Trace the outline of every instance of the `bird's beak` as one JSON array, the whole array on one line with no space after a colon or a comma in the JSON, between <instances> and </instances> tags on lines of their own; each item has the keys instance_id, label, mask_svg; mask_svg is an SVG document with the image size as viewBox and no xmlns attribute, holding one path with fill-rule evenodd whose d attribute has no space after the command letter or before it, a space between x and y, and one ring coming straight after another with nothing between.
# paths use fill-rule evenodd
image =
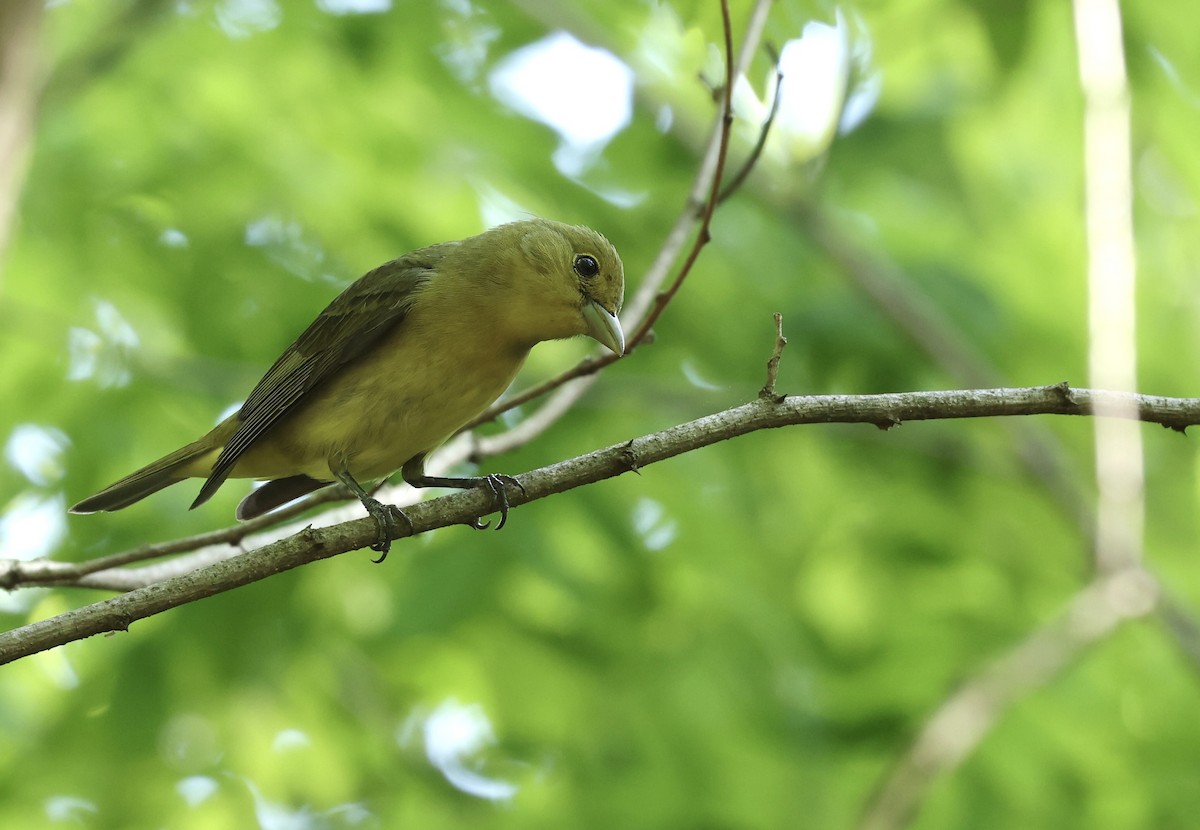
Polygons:
<instances>
[{"instance_id":1,"label":"bird's beak","mask_svg":"<svg viewBox=\"0 0 1200 830\"><path fill-rule=\"evenodd\" d=\"M620 323L616 316L602 307L598 302L593 300L584 305L583 315L588 327L588 335L608 348L620 357L624 354L625 341L623 331Z\"/></svg>"}]
</instances>

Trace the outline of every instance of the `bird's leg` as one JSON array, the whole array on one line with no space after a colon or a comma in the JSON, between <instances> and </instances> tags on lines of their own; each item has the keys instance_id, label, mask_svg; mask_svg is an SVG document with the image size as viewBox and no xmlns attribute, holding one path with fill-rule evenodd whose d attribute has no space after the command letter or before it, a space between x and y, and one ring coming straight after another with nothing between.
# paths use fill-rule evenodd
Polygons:
<instances>
[{"instance_id":1,"label":"bird's leg","mask_svg":"<svg viewBox=\"0 0 1200 830\"><path fill-rule=\"evenodd\" d=\"M378 564L386 559L392 541L400 532L399 522L406 524L410 533L414 530L412 523L404 512L394 505L384 504L368 494L347 470L333 471L337 479L353 492L376 523L378 535L376 543L370 546L372 550L379 552L380 556L372 561Z\"/></svg>"},{"instance_id":2,"label":"bird's leg","mask_svg":"<svg viewBox=\"0 0 1200 830\"><path fill-rule=\"evenodd\" d=\"M483 476L453 477L430 476L425 474L423 466L425 455L419 455L408 461L402 468L402 475L405 481L414 487L442 487L462 489L481 488L490 491L496 503L501 518L494 529L499 530L505 525L510 505L507 493L506 485L512 486L525 493L524 488L515 477L504 474L490 474ZM490 524L477 517L472 526L480 530L488 528Z\"/></svg>"}]
</instances>

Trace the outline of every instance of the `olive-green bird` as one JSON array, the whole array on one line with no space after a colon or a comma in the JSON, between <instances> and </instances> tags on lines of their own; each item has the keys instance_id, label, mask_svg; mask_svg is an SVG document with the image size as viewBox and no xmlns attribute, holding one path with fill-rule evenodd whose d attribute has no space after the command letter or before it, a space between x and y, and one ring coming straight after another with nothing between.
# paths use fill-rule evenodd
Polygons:
<instances>
[{"instance_id":1,"label":"olive-green bird","mask_svg":"<svg viewBox=\"0 0 1200 830\"><path fill-rule=\"evenodd\" d=\"M468 239L424 247L370 271L343 291L275 362L238 411L201 438L135 472L70 508L74 514L119 510L187 477L206 479L192 507L205 503L228 477L267 480L242 500L236 513L240 520L254 517L333 482L341 482L355 493L380 527L375 550L385 552L405 515L369 496L360 483L381 479L400 469L410 485L489 489L497 500L502 525L507 512L506 475L452 478L425 475L424 458L506 390L535 343L586 334L621 355L625 340L617 316L623 300L623 265L615 249L600 233L540 218L504 224Z\"/></svg>"}]
</instances>

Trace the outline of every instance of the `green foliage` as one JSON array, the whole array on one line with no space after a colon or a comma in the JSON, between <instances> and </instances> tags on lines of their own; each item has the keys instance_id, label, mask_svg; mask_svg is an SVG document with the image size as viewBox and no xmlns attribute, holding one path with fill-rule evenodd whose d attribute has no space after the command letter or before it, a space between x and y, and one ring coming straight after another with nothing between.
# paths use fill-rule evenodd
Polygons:
<instances>
[{"instance_id":1,"label":"green foliage","mask_svg":"<svg viewBox=\"0 0 1200 830\"><path fill-rule=\"evenodd\" d=\"M771 828L852 826L889 769L945 695L1056 615L1088 577L1090 549L1072 505L1023 466L1014 424L945 420L892 429L811 426L756 434L515 511L501 534L451 528L398 544L382 567L364 551L317 564L0 669L0 826L215 827ZM186 483L119 514L65 518L64 506L201 433L242 396L287 343L346 282L394 255L527 212L596 226L623 252L632 296L684 202L714 110L699 74L721 30L717 3L398 3L383 13L331 14L332 3L148 2L51 4L45 17L48 73L31 164L0 286L0 430L9 452L0 469L0 550L79 560L225 525L242 490L231 484L200 511L185 511L196 489ZM784 167L772 156L716 215L712 243L657 327L655 343L611 367L579 406L539 440L486 466L516 473L747 401L761 386L778 310L789 338L778 387L788 393L851 393L967 386L946 355L923 351L853 279L812 220L818 214L960 333L1008 386L1084 380L1087 363L1081 100L1067 3L864 2L848 17L870 36L883 90L873 112L819 161ZM1196 669L1156 620L1128 624L1009 711L960 768L933 787L912 827L1187 828L1200 810ZM1123 5L1134 112L1142 391L1186 396L1196 390L1200 60L1181 0ZM637 76L633 120L574 175L555 167L560 137L491 94L490 74L516 51L558 29L618 56ZM1198 609L1196 453L1190 440L1147 426L1148 560L1182 609ZM1064 450L1070 486L1092 499L1091 422L1066 419L1035 424ZM33 590L3 597L7 628L103 597L89 592ZM780 46L827 6L792 0L774 5L765 37ZM518 383L531 383L569 365L579 345L542 347ZM438 727L477 738L459 757L438 757ZM753 132L740 125L730 164L745 158ZM760 90L770 62L758 56L749 77ZM35 436L43 449L25 463L16 456ZM750 4L734 3L737 38Z\"/></svg>"}]
</instances>

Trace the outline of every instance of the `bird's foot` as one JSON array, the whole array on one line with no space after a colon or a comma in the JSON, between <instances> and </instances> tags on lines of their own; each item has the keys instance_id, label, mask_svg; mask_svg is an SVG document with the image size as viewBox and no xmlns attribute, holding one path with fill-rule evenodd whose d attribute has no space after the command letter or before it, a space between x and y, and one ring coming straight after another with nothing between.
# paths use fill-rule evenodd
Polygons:
<instances>
[{"instance_id":1,"label":"bird's foot","mask_svg":"<svg viewBox=\"0 0 1200 830\"><path fill-rule=\"evenodd\" d=\"M379 558L371 560L377 564L382 563L386 558L392 542L401 532L400 522L406 525L410 534L415 530L411 521L404 512L394 505L382 503L376 499L368 496L362 500L363 506L375 521L377 526L377 541L369 547L380 554Z\"/></svg>"},{"instance_id":2,"label":"bird's foot","mask_svg":"<svg viewBox=\"0 0 1200 830\"><path fill-rule=\"evenodd\" d=\"M490 474L479 478L476 486L488 489L492 494L497 504L497 508L500 513L500 519L495 528L498 531L505 525L510 505L507 493L506 485L515 487L525 494L525 490L518 480L512 476L504 474ZM475 529L480 530L487 529L491 524L478 517L472 524Z\"/></svg>"}]
</instances>

